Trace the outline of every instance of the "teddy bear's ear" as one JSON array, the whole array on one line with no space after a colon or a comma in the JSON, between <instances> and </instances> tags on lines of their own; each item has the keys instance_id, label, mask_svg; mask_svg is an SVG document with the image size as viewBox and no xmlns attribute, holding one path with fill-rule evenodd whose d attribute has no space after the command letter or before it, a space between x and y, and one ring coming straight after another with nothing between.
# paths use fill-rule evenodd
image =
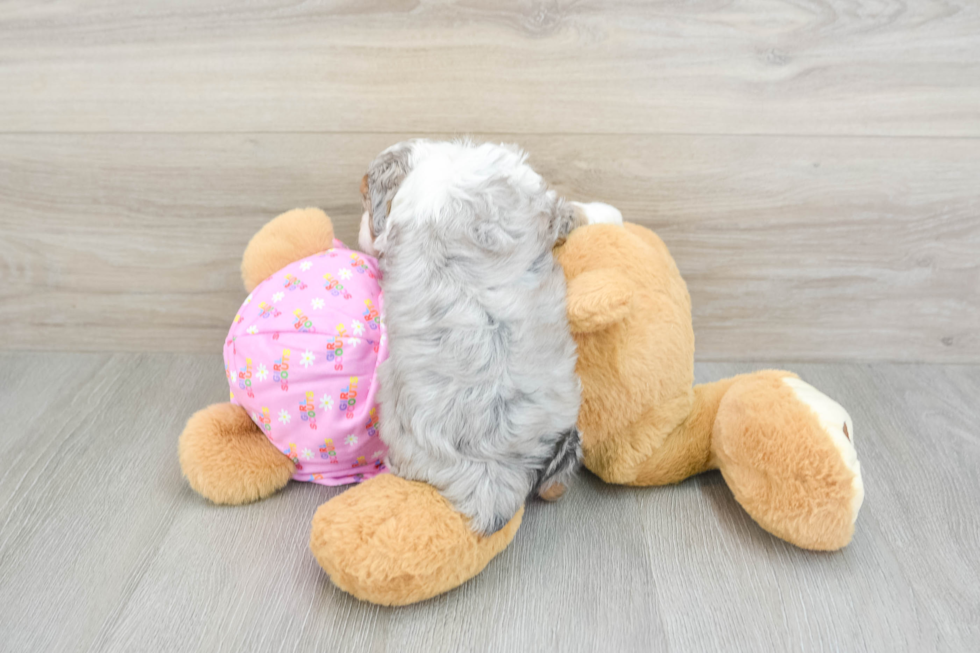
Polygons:
<instances>
[{"instance_id":1,"label":"teddy bear's ear","mask_svg":"<svg viewBox=\"0 0 980 653\"><path fill-rule=\"evenodd\" d=\"M246 289L249 293L262 281L288 264L327 249L333 246L334 232L331 219L319 208L292 209L279 215L265 225L252 237L243 255L241 268L243 281Z\"/></svg>"},{"instance_id":2,"label":"teddy bear's ear","mask_svg":"<svg viewBox=\"0 0 980 653\"><path fill-rule=\"evenodd\" d=\"M601 269L586 272L570 280L567 285L567 313L572 333L590 333L599 331L625 319L629 314L632 289L628 287L623 276L612 269Z\"/></svg>"}]
</instances>

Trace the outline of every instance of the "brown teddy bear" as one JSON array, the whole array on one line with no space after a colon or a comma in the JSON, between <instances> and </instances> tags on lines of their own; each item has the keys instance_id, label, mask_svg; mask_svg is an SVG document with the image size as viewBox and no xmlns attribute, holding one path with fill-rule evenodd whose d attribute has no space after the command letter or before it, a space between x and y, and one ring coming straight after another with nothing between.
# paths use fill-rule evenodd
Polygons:
<instances>
[{"instance_id":1,"label":"brown teddy bear","mask_svg":"<svg viewBox=\"0 0 980 653\"><path fill-rule=\"evenodd\" d=\"M606 482L638 486L671 484L707 470L720 469L737 500L764 529L802 548L829 550L848 544L864 492L853 442L853 424L842 407L789 372L763 371L692 387L694 340L688 291L665 245L652 231L629 224L580 227L555 252L568 282L568 316L579 350L577 370L583 383L583 404L579 420L586 466ZM433 487L384 474L363 482L320 506L313 519L310 546L320 564L336 585L361 599L385 605L403 605L423 600L454 588L480 572L511 541L521 522L522 509L503 529L487 539L474 535L467 523ZM219 503L241 503L261 498L282 487L293 473L288 461L239 408L224 403L193 416L180 440L181 465L194 490ZM332 228L322 212L306 212L298 219L271 224L254 238L242 267L245 279L258 280L332 241Z\"/></svg>"},{"instance_id":2,"label":"brown teddy bear","mask_svg":"<svg viewBox=\"0 0 980 653\"><path fill-rule=\"evenodd\" d=\"M672 484L708 470L719 469L738 501L761 527L803 549L835 550L849 543L864 491L853 439L853 425L844 408L788 371L761 371L692 387L694 343L689 294L666 245L650 230L628 223L621 227L597 225L578 228L557 252L568 283L568 315L578 348L577 370L583 385L583 405L579 416L586 466L606 482L639 486Z\"/></svg>"}]
</instances>

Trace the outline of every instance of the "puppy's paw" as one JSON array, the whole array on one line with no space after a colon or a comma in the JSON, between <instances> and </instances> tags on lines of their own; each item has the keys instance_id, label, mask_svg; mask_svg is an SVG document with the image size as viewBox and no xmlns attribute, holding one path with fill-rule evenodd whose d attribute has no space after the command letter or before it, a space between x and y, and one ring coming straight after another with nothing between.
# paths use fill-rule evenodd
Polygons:
<instances>
[{"instance_id":1,"label":"puppy's paw","mask_svg":"<svg viewBox=\"0 0 980 653\"><path fill-rule=\"evenodd\" d=\"M554 483L549 486L541 489L538 494L539 498L545 501L551 502L556 501L563 496L567 489L566 485L562 483Z\"/></svg>"},{"instance_id":2,"label":"puppy's paw","mask_svg":"<svg viewBox=\"0 0 980 653\"><path fill-rule=\"evenodd\" d=\"M605 203L599 202L585 203L569 202L576 208L580 224L611 224L622 226L623 222L623 218L621 212L615 207Z\"/></svg>"}]
</instances>

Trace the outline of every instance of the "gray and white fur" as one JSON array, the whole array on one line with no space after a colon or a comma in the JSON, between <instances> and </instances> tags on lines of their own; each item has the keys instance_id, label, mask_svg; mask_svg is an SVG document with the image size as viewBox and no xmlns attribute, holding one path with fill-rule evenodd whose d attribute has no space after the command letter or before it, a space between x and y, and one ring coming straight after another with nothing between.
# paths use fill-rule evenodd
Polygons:
<instances>
[{"instance_id":1,"label":"gray and white fur","mask_svg":"<svg viewBox=\"0 0 980 653\"><path fill-rule=\"evenodd\" d=\"M570 482L581 462L581 443L576 423L580 402L580 383L575 373L576 349L566 319L564 275L550 251L578 223L580 211L556 196L526 162L526 155L514 146L419 140L400 143L383 152L371 165L366 179L366 208L360 241L362 248L379 256L390 355L380 369L380 435L389 448L387 462L392 472L404 478L428 482L469 518L474 531L488 536L504 526L530 495Z\"/></svg>"}]
</instances>

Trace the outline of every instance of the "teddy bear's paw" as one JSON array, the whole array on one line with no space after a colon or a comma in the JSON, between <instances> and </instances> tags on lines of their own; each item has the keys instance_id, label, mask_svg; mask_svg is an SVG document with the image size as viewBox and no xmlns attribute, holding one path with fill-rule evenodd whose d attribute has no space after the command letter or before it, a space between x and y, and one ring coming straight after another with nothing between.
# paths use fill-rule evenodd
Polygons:
<instances>
[{"instance_id":1,"label":"teddy bear's paw","mask_svg":"<svg viewBox=\"0 0 980 653\"><path fill-rule=\"evenodd\" d=\"M864 496L861 472L853 442L854 430L850 417L840 405L790 373L778 370L764 370L735 378L719 404L711 435L713 462L721 471L736 499L754 520L767 531L801 548L817 550L835 550L846 546L854 534L856 517Z\"/></svg>"},{"instance_id":2,"label":"teddy bear's paw","mask_svg":"<svg viewBox=\"0 0 980 653\"><path fill-rule=\"evenodd\" d=\"M194 414L189 420L179 440L178 452L182 472L194 490L215 504L238 505L265 498L285 486L295 471L294 463L278 450L241 407L230 403L222 403L210 406Z\"/></svg>"},{"instance_id":3,"label":"teddy bear's paw","mask_svg":"<svg viewBox=\"0 0 980 653\"><path fill-rule=\"evenodd\" d=\"M852 486L854 492L850 501L851 523L855 522L864 498L864 490L859 461L854 443L854 427L851 417L841 405L811 385L796 377L787 376L782 379L783 383L792 389L797 398L808 407L817 417L823 430L839 453L844 464L853 474Z\"/></svg>"},{"instance_id":4,"label":"teddy bear's paw","mask_svg":"<svg viewBox=\"0 0 980 653\"><path fill-rule=\"evenodd\" d=\"M431 485L402 479L392 474L383 474L358 485L320 506L313 518L310 547L320 565L338 587L360 599L382 605L405 605L427 599L457 587L479 573L513 538L521 522L523 508L501 529L486 538L473 532L467 519L459 513Z\"/></svg>"}]
</instances>

